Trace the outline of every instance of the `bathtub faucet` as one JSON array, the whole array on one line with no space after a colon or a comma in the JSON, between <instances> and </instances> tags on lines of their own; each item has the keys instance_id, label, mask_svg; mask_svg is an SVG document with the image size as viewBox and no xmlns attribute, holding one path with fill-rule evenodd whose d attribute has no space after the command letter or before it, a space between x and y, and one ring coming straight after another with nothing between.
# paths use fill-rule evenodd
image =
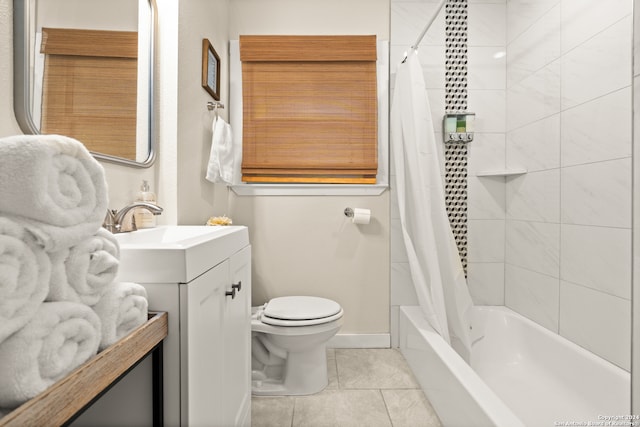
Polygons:
<instances>
[{"instance_id":1,"label":"bathtub faucet","mask_svg":"<svg viewBox=\"0 0 640 427\"><path fill-rule=\"evenodd\" d=\"M163 212L163 208L152 203L146 202L135 202L126 206L119 211L114 209L108 210L102 226L111 232L116 233L132 231L136 231L137 227L134 218L131 222L131 229L126 230L122 229L123 221L128 212L136 208L143 208L155 215L159 215Z\"/></svg>"}]
</instances>

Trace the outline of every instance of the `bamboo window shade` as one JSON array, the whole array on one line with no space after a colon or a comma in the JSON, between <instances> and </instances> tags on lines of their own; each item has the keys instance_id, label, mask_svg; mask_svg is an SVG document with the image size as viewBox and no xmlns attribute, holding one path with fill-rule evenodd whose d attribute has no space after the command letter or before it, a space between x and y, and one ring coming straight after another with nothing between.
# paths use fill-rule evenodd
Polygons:
<instances>
[{"instance_id":1,"label":"bamboo window shade","mask_svg":"<svg viewBox=\"0 0 640 427\"><path fill-rule=\"evenodd\" d=\"M138 41L137 32L92 30L57 28L42 28L41 53L45 54L43 81L41 132L67 135L83 142L89 150L119 157L136 160L137 94L137 69Z\"/></svg>"},{"instance_id":2,"label":"bamboo window shade","mask_svg":"<svg viewBox=\"0 0 640 427\"><path fill-rule=\"evenodd\" d=\"M240 58L242 62L243 102L243 151L242 174L244 182L343 183L375 184L377 171L377 113L376 40L375 36L240 36Z\"/></svg>"}]
</instances>

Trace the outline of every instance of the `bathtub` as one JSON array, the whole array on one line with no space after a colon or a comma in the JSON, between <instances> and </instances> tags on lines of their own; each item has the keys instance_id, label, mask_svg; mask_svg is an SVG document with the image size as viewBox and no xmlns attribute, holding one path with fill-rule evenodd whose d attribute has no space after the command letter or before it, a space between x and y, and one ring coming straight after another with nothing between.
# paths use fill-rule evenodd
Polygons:
<instances>
[{"instance_id":1,"label":"bathtub","mask_svg":"<svg viewBox=\"0 0 640 427\"><path fill-rule=\"evenodd\" d=\"M445 427L456 426L465 427L488 426L513 427L520 426L535 427L569 425L607 425L608 417L630 415L630 377L629 373L505 307L475 307L473 313L473 346L470 366L433 330L424 318L419 307L407 306L400 309L400 349Z\"/></svg>"}]
</instances>

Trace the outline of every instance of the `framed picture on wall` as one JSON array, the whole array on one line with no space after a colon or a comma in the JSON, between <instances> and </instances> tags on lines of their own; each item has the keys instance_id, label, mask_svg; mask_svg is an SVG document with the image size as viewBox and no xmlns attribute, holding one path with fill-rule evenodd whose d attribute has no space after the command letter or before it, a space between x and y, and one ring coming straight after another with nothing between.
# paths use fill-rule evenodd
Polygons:
<instances>
[{"instance_id":1,"label":"framed picture on wall","mask_svg":"<svg viewBox=\"0 0 640 427\"><path fill-rule=\"evenodd\" d=\"M202 46L202 86L215 100L220 101L220 59L217 53L208 39L203 39Z\"/></svg>"}]
</instances>

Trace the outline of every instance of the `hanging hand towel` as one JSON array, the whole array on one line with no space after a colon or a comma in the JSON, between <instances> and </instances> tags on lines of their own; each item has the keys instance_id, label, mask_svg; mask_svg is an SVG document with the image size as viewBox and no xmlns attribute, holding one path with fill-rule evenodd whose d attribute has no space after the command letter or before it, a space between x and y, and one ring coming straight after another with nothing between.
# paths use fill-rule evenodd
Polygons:
<instances>
[{"instance_id":1,"label":"hanging hand towel","mask_svg":"<svg viewBox=\"0 0 640 427\"><path fill-rule=\"evenodd\" d=\"M222 118L216 116L212 128L213 132L209 163L207 168L206 179L215 183L225 183L230 186L233 182L234 160L234 151L231 128L229 124Z\"/></svg>"},{"instance_id":2,"label":"hanging hand towel","mask_svg":"<svg viewBox=\"0 0 640 427\"><path fill-rule=\"evenodd\" d=\"M97 315L86 305L68 302L45 302L40 307L30 322L22 329L0 344L0 407L13 408L34 397L65 376L96 354L100 340L100 321Z\"/></svg>"},{"instance_id":3,"label":"hanging hand towel","mask_svg":"<svg viewBox=\"0 0 640 427\"><path fill-rule=\"evenodd\" d=\"M50 287L47 301L69 301L83 303L90 306L96 304L107 289L108 285L112 283L116 276L119 264L119 245L113 234L101 227L95 235L68 249L64 249L50 254L50 258L52 262L52 271Z\"/></svg>"},{"instance_id":4,"label":"hanging hand towel","mask_svg":"<svg viewBox=\"0 0 640 427\"><path fill-rule=\"evenodd\" d=\"M12 216L24 220L25 224L47 251L52 251L71 246L92 235L100 228L105 216L108 202L107 189L103 168L80 142L68 137L57 135L20 135L0 139L0 211L3 216Z\"/></svg>"},{"instance_id":5,"label":"hanging hand towel","mask_svg":"<svg viewBox=\"0 0 640 427\"><path fill-rule=\"evenodd\" d=\"M148 305L146 289L142 286L136 283L128 282L116 282L109 285L107 290L102 296L96 305L91 308L98 314L102 324L102 339L100 345L101 350L113 344L131 332L146 321L148 312Z\"/></svg>"},{"instance_id":6,"label":"hanging hand towel","mask_svg":"<svg viewBox=\"0 0 640 427\"><path fill-rule=\"evenodd\" d=\"M6 218L0 217L0 343L28 323L44 300L48 292L51 269L49 258L41 247L37 245L32 237L20 224Z\"/></svg>"}]
</instances>

